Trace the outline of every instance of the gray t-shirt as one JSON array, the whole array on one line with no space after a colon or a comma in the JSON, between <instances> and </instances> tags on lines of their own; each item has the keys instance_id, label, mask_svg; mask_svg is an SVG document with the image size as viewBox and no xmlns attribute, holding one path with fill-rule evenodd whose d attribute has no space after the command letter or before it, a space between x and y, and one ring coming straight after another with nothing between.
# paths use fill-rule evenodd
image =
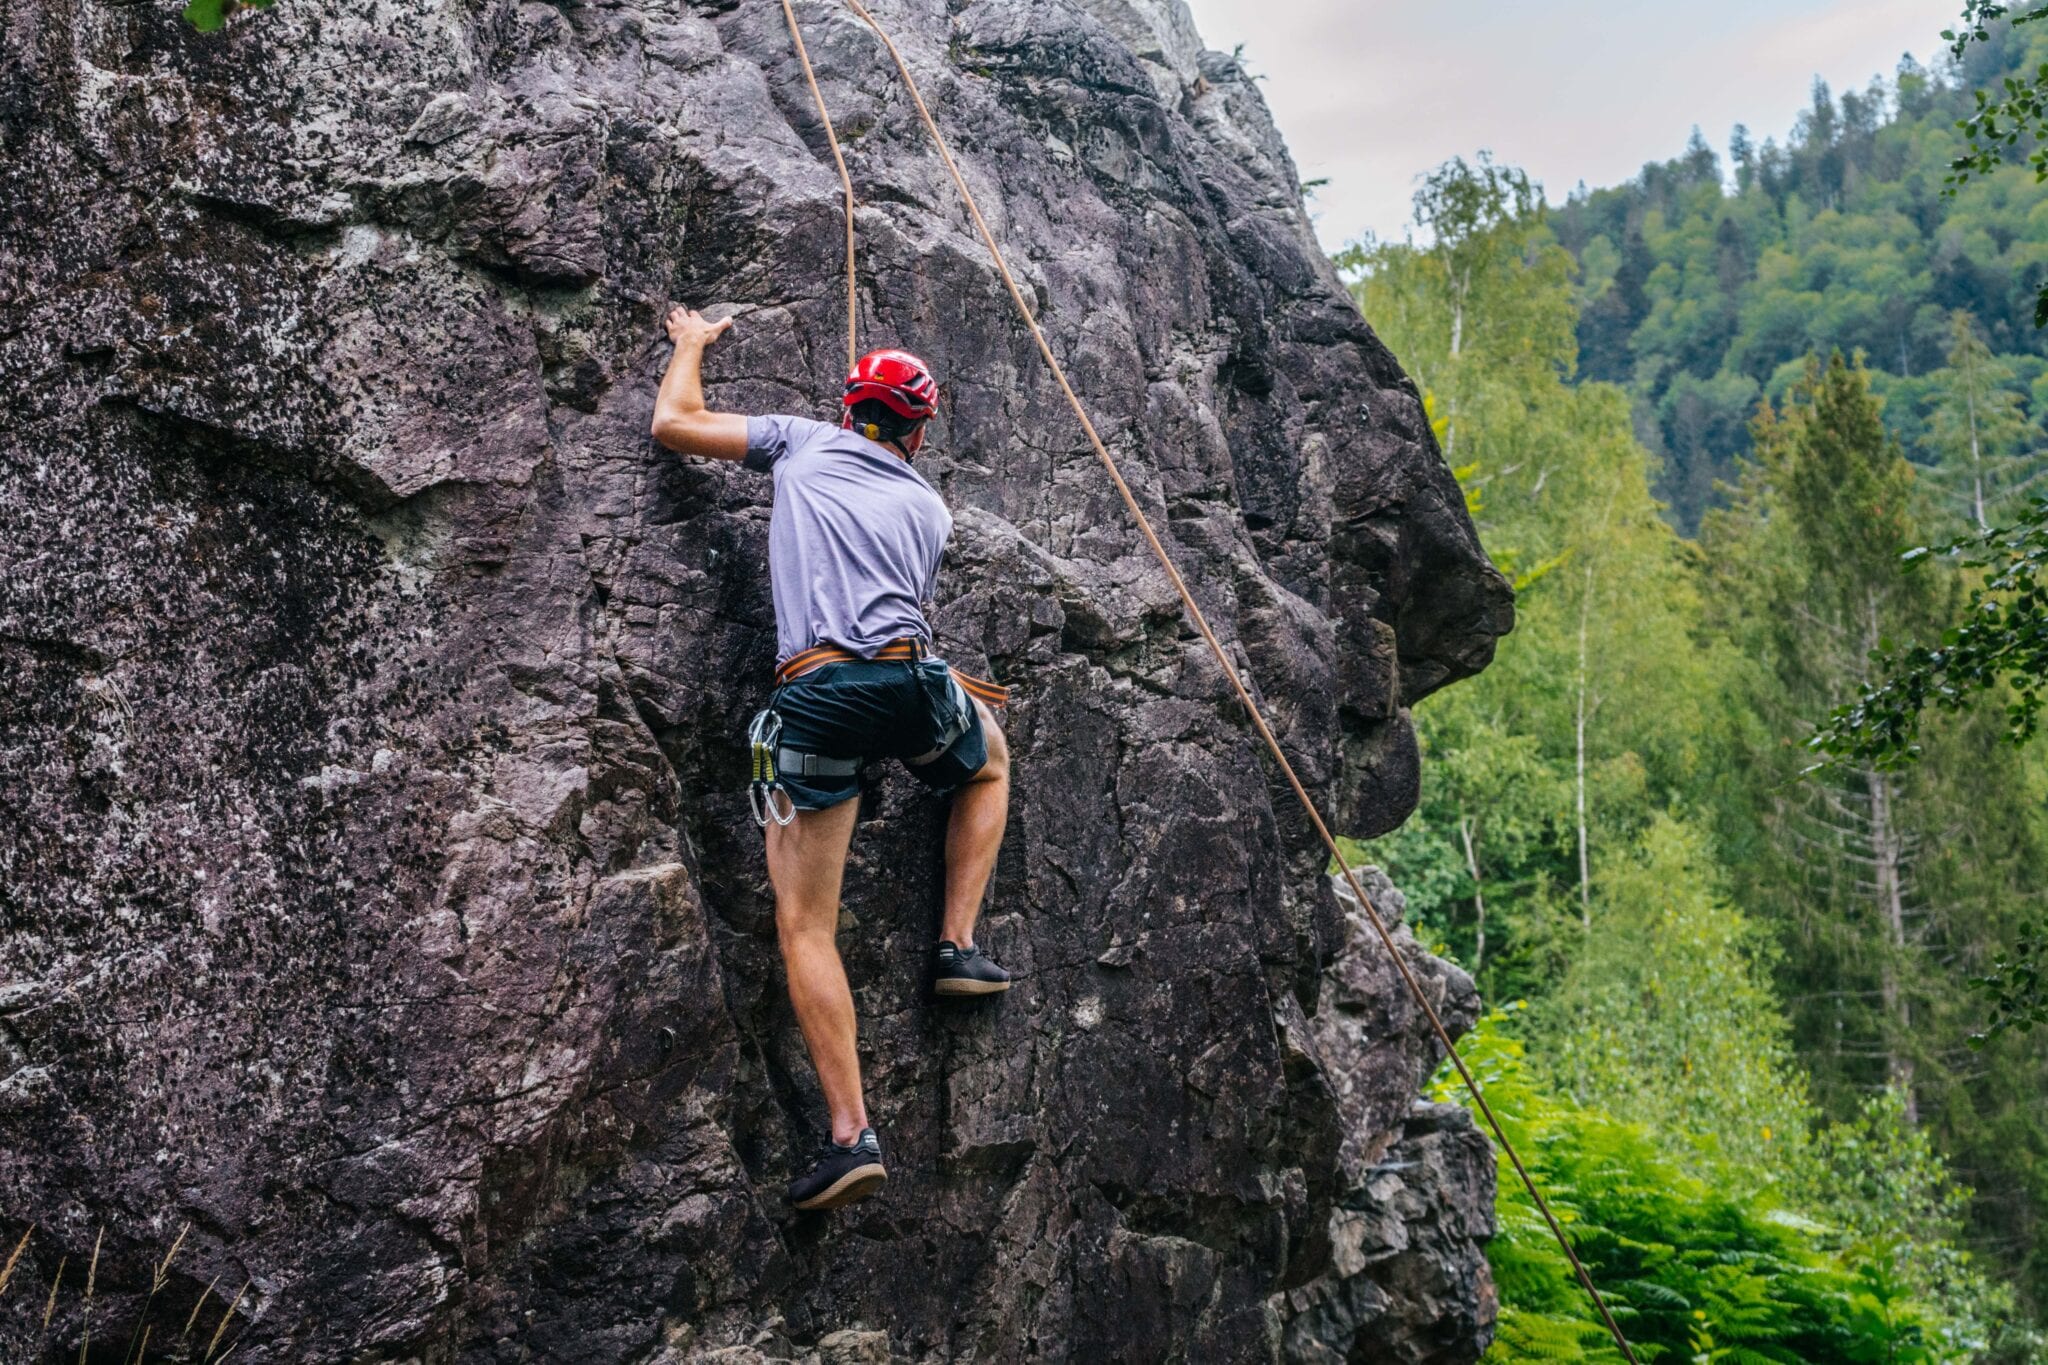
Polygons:
<instances>
[{"instance_id":1,"label":"gray t-shirt","mask_svg":"<svg viewBox=\"0 0 2048 1365\"><path fill-rule=\"evenodd\" d=\"M801 417L774 415L748 418L746 468L772 472L775 488L769 540L769 560L778 639L777 664L814 645L828 642L870 657L890 640L905 637L931 638L921 604L932 599L952 519L942 499L897 451L853 432Z\"/></svg>"}]
</instances>

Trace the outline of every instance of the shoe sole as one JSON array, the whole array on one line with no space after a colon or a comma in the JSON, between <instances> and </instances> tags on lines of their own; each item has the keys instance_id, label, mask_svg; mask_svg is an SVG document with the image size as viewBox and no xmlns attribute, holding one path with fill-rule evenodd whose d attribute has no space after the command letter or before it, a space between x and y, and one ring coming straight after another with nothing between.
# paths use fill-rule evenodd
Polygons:
<instances>
[{"instance_id":1,"label":"shoe sole","mask_svg":"<svg viewBox=\"0 0 2048 1365\"><path fill-rule=\"evenodd\" d=\"M869 1163L849 1171L824 1190L808 1199L793 1203L796 1209L807 1211L835 1209L864 1199L875 1193L887 1180L885 1168L880 1163Z\"/></svg>"},{"instance_id":2,"label":"shoe sole","mask_svg":"<svg viewBox=\"0 0 2048 1365\"><path fill-rule=\"evenodd\" d=\"M1012 983L1008 981L989 981L967 978L941 978L935 983L934 990L937 995L964 996L978 996L1006 992Z\"/></svg>"}]
</instances>

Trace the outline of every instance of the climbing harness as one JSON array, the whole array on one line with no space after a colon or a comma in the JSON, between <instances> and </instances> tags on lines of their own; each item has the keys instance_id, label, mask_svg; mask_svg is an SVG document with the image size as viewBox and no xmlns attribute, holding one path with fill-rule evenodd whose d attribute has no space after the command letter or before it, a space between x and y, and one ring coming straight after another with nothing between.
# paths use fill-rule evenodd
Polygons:
<instances>
[{"instance_id":1,"label":"climbing harness","mask_svg":"<svg viewBox=\"0 0 2048 1365\"><path fill-rule=\"evenodd\" d=\"M829 664L844 662L903 662L916 670L935 713L945 716L930 750L904 760L912 766L921 766L941 758L971 727L975 698L999 709L1007 704L1008 688L963 673L931 655L923 639L906 637L888 642L869 657L828 643L792 655L776 672L776 691L769 704L755 715L748 729L751 763L749 801L757 826L789 826L796 814L793 799L781 780L781 773L802 777L844 777L859 774L865 760L810 753L781 743L783 721L776 705L783 687Z\"/></svg>"},{"instance_id":2,"label":"climbing harness","mask_svg":"<svg viewBox=\"0 0 2048 1365\"><path fill-rule=\"evenodd\" d=\"M1191 622L1195 625L1318 835L1357 900L1492 1133L1585 1289L1613 1340L1630 1365L1639 1361L1604 1299L1506 1133L1440 1017L1283 750L1245 680L1216 635L1121 473L1116 460L1100 437L1018 285L899 48L861 0L845 0L851 11L867 25L887 50L1013 302L1077 420L1146 543L1174 587ZM846 193L849 356L855 355L855 257L853 235L853 190L830 118L812 71L789 0L782 0L782 7Z\"/></svg>"}]
</instances>

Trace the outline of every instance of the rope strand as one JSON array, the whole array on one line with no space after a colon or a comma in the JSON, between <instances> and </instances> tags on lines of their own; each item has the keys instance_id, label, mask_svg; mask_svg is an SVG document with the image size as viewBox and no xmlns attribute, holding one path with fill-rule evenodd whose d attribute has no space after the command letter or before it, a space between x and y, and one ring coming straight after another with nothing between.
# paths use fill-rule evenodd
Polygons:
<instances>
[{"instance_id":1,"label":"rope strand","mask_svg":"<svg viewBox=\"0 0 2048 1365\"><path fill-rule=\"evenodd\" d=\"M845 0L854 13L870 27L888 51L1016 307L1087 438L1153 555L1166 573L1191 621L1197 628L1379 938L1520 1181L1544 1219L1623 1356L1632 1365L1640 1363L1604 1299L1520 1157L1437 1012L1290 762L1243 678L1216 635L1093 424L1022 293L899 49L861 0ZM852 189L847 182L849 301L853 298ZM846 174L829 118L823 120L843 180ZM801 57L804 50L788 0L781 0ZM849 344L852 348L852 317L849 313Z\"/></svg>"},{"instance_id":2,"label":"rope strand","mask_svg":"<svg viewBox=\"0 0 2048 1365\"><path fill-rule=\"evenodd\" d=\"M843 189L847 279L847 373L852 373L858 361L855 237L855 198L852 183L831 120L804 43L790 0L781 0L781 5L794 46L824 129Z\"/></svg>"}]
</instances>

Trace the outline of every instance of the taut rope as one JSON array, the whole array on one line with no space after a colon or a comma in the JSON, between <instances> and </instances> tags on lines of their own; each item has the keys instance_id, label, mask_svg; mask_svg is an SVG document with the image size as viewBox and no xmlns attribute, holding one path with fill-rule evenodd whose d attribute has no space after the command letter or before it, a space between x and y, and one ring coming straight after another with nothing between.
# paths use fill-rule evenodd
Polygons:
<instances>
[{"instance_id":1,"label":"taut rope","mask_svg":"<svg viewBox=\"0 0 2048 1365\"><path fill-rule=\"evenodd\" d=\"M1631 1346L1503 1128L1439 1016L1294 769L1239 672L1220 642L1125 480L1116 461L1097 432L1017 284L899 49L861 0L845 0L854 13L872 29L888 51L1016 307L1090 443L1147 544L1169 578L1192 622L1204 639L1332 859L1336 863L1493 1134L1562 1249L1619 1349L1631 1365L1640 1365ZM849 356L854 356L854 300L853 193L832 125L814 80L789 0L781 1L845 188L848 231Z\"/></svg>"}]
</instances>

